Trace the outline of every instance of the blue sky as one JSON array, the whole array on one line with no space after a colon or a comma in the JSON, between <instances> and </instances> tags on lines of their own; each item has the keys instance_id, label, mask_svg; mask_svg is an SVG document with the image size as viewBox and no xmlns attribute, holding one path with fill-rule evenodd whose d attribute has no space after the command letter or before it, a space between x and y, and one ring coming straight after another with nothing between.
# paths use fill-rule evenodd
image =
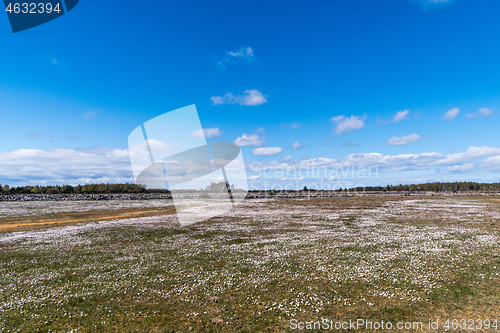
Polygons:
<instances>
[{"instance_id":1,"label":"blue sky","mask_svg":"<svg viewBox=\"0 0 500 333\"><path fill-rule=\"evenodd\" d=\"M0 75L0 183L14 185L133 181L127 154L127 137L138 125L167 111L194 104L210 140L240 143L249 168L251 187L298 187L323 181L329 187L461 180L498 181L500 168L500 137L497 133L500 116L500 32L497 16L500 11L500 3L495 0L401 0L255 1L251 3L232 1L153 1L144 6L131 1L112 3L82 0L76 8L60 18L28 31L12 34L6 14L0 15L0 38L2 45ZM377 174L369 177L347 175L346 170L358 172L368 167L377 168ZM325 169L326 176L307 171L290 173L301 168L305 170Z\"/></svg>"}]
</instances>

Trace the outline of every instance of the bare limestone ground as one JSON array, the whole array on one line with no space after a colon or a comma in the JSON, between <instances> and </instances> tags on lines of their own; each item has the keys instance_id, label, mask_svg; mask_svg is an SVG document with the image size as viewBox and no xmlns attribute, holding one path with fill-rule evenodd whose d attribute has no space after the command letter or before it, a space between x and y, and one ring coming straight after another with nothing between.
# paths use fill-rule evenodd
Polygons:
<instances>
[{"instance_id":1,"label":"bare limestone ground","mask_svg":"<svg viewBox=\"0 0 500 333\"><path fill-rule=\"evenodd\" d=\"M99 220L103 215L84 215L79 223L62 227L0 234L0 332L290 332L290 320L313 321L326 318L335 322L364 318L375 321L393 322L457 319L500 319L500 200L485 197L423 196L372 196L340 198L246 200L230 213L183 229L177 224L170 202L150 200L128 206L126 202L80 203L0 203L0 216L8 224L34 216L50 219L77 213L100 213L142 209L156 212L152 216Z\"/></svg>"}]
</instances>

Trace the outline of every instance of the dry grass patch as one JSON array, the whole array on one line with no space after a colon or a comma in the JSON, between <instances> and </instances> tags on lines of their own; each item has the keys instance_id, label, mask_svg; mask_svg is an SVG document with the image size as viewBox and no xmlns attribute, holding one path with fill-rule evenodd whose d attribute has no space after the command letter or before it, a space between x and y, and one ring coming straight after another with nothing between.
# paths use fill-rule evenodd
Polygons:
<instances>
[{"instance_id":1,"label":"dry grass patch","mask_svg":"<svg viewBox=\"0 0 500 333\"><path fill-rule=\"evenodd\" d=\"M11 216L0 218L0 233L19 231L25 231L36 230L45 228L60 227L81 223L85 223L99 221L105 221L121 219L126 219L164 215L171 214L175 214L175 207L167 207L154 209L148 208L132 208L108 210L87 211L79 212L65 212L42 215L19 216L21 217Z\"/></svg>"}]
</instances>

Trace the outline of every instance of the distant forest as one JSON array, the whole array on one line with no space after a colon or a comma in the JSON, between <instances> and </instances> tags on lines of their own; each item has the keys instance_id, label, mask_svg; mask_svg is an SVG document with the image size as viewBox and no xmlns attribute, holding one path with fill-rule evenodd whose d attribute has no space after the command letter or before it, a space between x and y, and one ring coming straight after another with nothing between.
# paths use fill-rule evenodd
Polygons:
<instances>
[{"instance_id":1,"label":"distant forest","mask_svg":"<svg viewBox=\"0 0 500 333\"><path fill-rule=\"evenodd\" d=\"M500 191L500 183L487 183L465 182L435 182L433 183L414 184L408 185L392 185L360 188L356 188L356 190L373 191L406 191L412 192L419 191L442 192L475 191Z\"/></svg>"},{"instance_id":2,"label":"distant forest","mask_svg":"<svg viewBox=\"0 0 500 333\"><path fill-rule=\"evenodd\" d=\"M109 194L113 193L117 194L124 193L169 193L169 190L147 190L143 187L135 184L127 183L123 184L90 184L73 186L69 185L45 186L29 186L11 187L8 185L0 185L0 195L5 194ZM360 187L348 189L339 189L334 192L349 191L366 191L387 192L391 191L412 192L424 191L425 192L450 192L473 191L500 191L500 183L453 182L436 182L420 184L376 186ZM317 190L304 187L302 191L319 191ZM289 193L295 191L285 191Z\"/></svg>"},{"instance_id":3,"label":"distant forest","mask_svg":"<svg viewBox=\"0 0 500 333\"><path fill-rule=\"evenodd\" d=\"M0 194L107 194L112 193L116 194L127 193L144 193L151 192L138 185L129 183L123 184L90 184L73 186L69 185L55 186L31 186L9 187L9 185L0 185ZM156 190L153 192L167 192L164 190Z\"/></svg>"}]
</instances>

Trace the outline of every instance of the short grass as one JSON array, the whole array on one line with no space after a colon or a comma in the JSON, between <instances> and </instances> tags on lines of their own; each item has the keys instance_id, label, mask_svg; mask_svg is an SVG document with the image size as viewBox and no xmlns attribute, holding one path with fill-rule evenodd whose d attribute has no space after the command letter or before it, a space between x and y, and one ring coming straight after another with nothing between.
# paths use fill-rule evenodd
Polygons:
<instances>
[{"instance_id":1,"label":"short grass","mask_svg":"<svg viewBox=\"0 0 500 333\"><path fill-rule=\"evenodd\" d=\"M336 321L364 318L376 321L427 321L442 318L500 319L500 203L476 198L448 197L364 197L299 200L263 200L247 201L230 214L185 228L177 226L173 215L132 219L113 224L95 223L82 226L28 232L20 236L5 234L0 240L0 332L290 332L290 320L310 321L326 318Z\"/></svg>"}]
</instances>

